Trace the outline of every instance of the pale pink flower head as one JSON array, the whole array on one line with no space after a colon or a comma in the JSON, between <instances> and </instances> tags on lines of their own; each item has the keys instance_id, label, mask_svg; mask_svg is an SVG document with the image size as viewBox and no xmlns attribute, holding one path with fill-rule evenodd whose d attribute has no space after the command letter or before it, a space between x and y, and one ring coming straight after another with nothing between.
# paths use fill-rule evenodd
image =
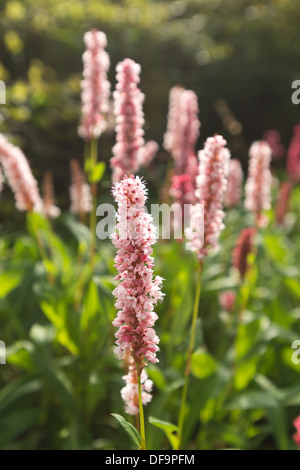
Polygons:
<instances>
[{"instance_id":1,"label":"pale pink flower head","mask_svg":"<svg viewBox=\"0 0 300 470\"><path fill-rule=\"evenodd\" d=\"M27 159L21 150L21 149L13 145L0 133L0 161L2 164L5 175L10 186L15 196L17 209L21 211L27 211L42 212L43 204L39 192L37 182L33 176Z\"/></svg>"},{"instance_id":2,"label":"pale pink flower head","mask_svg":"<svg viewBox=\"0 0 300 470\"><path fill-rule=\"evenodd\" d=\"M227 189L224 200L224 205L229 208L235 207L240 201L242 197L242 192L243 174L242 167L240 161L233 159L229 160L228 182Z\"/></svg>"},{"instance_id":3,"label":"pale pink flower head","mask_svg":"<svg viewBox=\"0 0 300 470\"><path fill-rule=\"evenodd\" d=\"M227 290L229 291L223 291L219 296L219 302L222 309L229 313L232 313L234 310L236 298L236 292L232 290Z\"/></svg>"},{"instance_id":4,"label":"pale pink flower head","mask_svg":"<svg viewBox=\"0 0 300 470\"><path fill-rule=\"evenodd\" d=\"M79 135L85 140L97 139L106 128L106 121L104 116L109 110L110 83L107 79L107 73L110 64L109 57L105 49L107 44L106 35L95 28L84 34L84 40L86 47L83 57L83 79L81 83L82 94L81 92L82 109L81 124L78 130Z\"/></svg>"},{"instance_id":5,"label":"pale pink flower head","mask_svg":"<svg viewBox=\"0 0 300 470\"><path fill-rule=\"evenodd\" d=\"M179 131L180 109L180 99L181 95L184 91L184 87L176 86L170 89L169 96L169 107L167 119L167 130L164 136L164 140L163 144L165 149L171 154L173 158L177 158L179 151Z\"/></svg>"},{"instance_id":6,"label":"pale pink flower head","mask_svg":"<svg viewBox=\"0 0 300 470\"><path fill-rule=\"evenodd\" d=\"M130 59L126 59L116 66L117 75L117 81L116 90L114 93L114 112L116 119L116 143L113 149L113 158L111 158L111 167L113 171L113 181L120 181L124 175L129 175L138 171L140 167L142 157L141 154L144 144L143 132L144 117L142 105L145 97L138 87L140 79L140 65Z\"/></svg>"},{"instance_id":7,"label":"pale pink flower head","mask_svg":"<svg viewBox=\"0 0 300 470\"><path fill-rule=\"evenodd\" d=\"M294 134L287 152L287 170L289 177L292 182L296 184L300 181L300 123L294 127Z\"/></svg>"},{"instance_id":8,"label":"pale pink flower head","mask_svg":"<svg viewBox=\"0 0 300 470\"><path fill-rule=\"evenodd\" d=\"M196 153L195 148L197 139L199 135L200 123L198 116L199 110L197 96L193 91L184 89L180 87L173 87L170 92L169 114L168 118L167 131L164 138L164 146L171 154L174 159L175 169L175 174L180 174L188 173L189 159L195 157Z\"/></svg>"},{"instance_id":9,"label":"pale pink flower head","mask_svg":"<svg viewBox=\"0 0 300 470\"><path fill-rule=\"evenodd\" d=\"M245 205L246 209L254 214L256 218L256 224L259 226L264 225L266 220L263 215L263 211L270 209L271 206L270 201L270 196L272 177L270 169L271 153L270 145L263 141L257 141L252 144L249 151L250 162L249 163L248 177L246 183L245 190L246 194Z\"/></svg>"},{"instance_id":10,"label":"pale pink flower head","mask_svg":"<svg viewBox=\"0 0 300 470\"><path fill-rule=\"evenodd\" d=\"M76 159L72 159L70 163L71 173L71 179L70 194L71 204L70 211L77 214L82 215L91 212L92 208L92 197L90 185L85 182L85 177L79 163Z\"/></svg>"},{"instance_id":11,"label":"pale pink flower head","mask_svg":"<svg viewBox=\"0 0 300 470\"><path fill-rule=\"evenodd\" d=\"M293 437L296 444L297 444L300 450L300 416L298 416L294 421L293 423L297 431L294 435Z\"/></svg>"},{"instance_id":12,"label":"pale pink flower head","mask_svg":"<svg viewBox=\"0 0 300 470\"><path fill-rule=\"evenodd\" d=\"M128 353L132 356L138 367L139 374L148 361L154 363L158 362L156 356L159 340L153 328L157 316L154 310L154 305L163 298L160 288L163 279L157 276L153 279L153 262L151 245L155 242L156 238L155 230L151 215L145 211L144 206L146 199L146 187L139 177L124 177L122 181L114 185L113 194L118 205L116 233L112 235L113 244L117 247L117 254L115 258L115 265L119 274L115 280L122 280L118 287L114 290L113 294L116 298L116 306L118 313L113 325L119 328L115 336L117 338L115 351L117 356L122 360Z\"/></svg>"},{"instance_id":13,"label":"pale pink flower head","mask_svg":"<svg viewBox=\"0 0 300 470\"><path fill-rule=\"evenodd\" d=\"M61 211L60 210L55 204L55 198L54 191L53 178L52 173L47 171L44 176L43 187L43 212L46 217L50 219L53 219L59 216Z\"/></svg>"},{"instance_id":14,"label":"pale pink flower head","mask_svg":"<svg viewBox=\"0 0 300 470\"><path fill-rule=\"evenodd\" d=\"M132 357L130 357L129 362L128 373L122 377L126 384L121 390L121 396L125 404L125 410L127 414L133 415L137 415L139 412L139 400L138 383L137 368ZM141 378L142 400L143 405L147 405L152 399L151 390L152 392L153 382L149 378L144 368L141 373Z\"/></svg>"},{"instance_id":15,"label":"pale pink flower head","mask_svg":"<svg viewBox=\"0 0 300 470\"><path fill-rule=\"evenodd\" d=\"M208 253L208 248L218 249L218 242L220 234L224 227L223 220L225 214L223 210L223 202L227 187L228 166L230 157L230 151L225 147L227 144L223 136L216 135L207 139L203 150L199 152L199 174L196 181L197 185L196 193L197 203L202 204L204 212L204 235L203 244L199 244L199 240L197 236L188 242L187 248L196 252L200 261L203 260ZM195 222L191 219L191 225L195 226Z\"/></svg>"}]
</instances>

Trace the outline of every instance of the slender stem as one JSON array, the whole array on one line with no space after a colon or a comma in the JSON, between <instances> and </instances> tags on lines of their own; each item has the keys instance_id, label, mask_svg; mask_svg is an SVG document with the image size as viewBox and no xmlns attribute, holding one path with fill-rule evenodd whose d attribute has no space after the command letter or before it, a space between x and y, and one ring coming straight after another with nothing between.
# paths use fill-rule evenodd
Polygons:
<instances>
[{"instance_id":1,"label":"slender stem","mask_svg":"<svg viewBox=\"0 0 300 470\"><path fill-rule=\"evenodd\" d=\"M146 446L145 429L144 414L142 400L141 380L141 377L139 373L138 376L138 384L139 400L139 404L140 424L141 444L141 450L146 450Z\"/></svg>"},{"instance_id":2,"label":"slender stem","mask_svg":"<svg viewBox=\"0 0 300 470\"><path fill-rule=\"evenodd\" d=\"M180 411L179 410L178 429L178 450L181 446L182 434L184 422L185 414L186 403L188 388L190 372L192 354L194 349L195 341L196 327L196 323L198 315L200 297L201 289L201 277L202 267L200 263L198 273L196 280L196 291L194 307L192 321L191 326L190 339L187 359L185 371L185 381L182 393Z\"/></svg>"},{"instance_id":3,"label":"slender stem","mask_svg":"<svg viewBox=\"0 0 300 470\"><path fill-rule=\"evenodd\" d=\"M91 244L90 251L90 256L91 264L93 264L93 260L96 249L96 225L97 221L96 217L97 203L97 199L98 187L97 183L93 182L91 184L92 196L93 200L92 209L90 217ZM91 166L90 171L92 172L97 163L97 156L98 148L97 143L99 142L95 139L92 139L91 144L91 155L90 160Z\"/></svg>"}]
</instances>

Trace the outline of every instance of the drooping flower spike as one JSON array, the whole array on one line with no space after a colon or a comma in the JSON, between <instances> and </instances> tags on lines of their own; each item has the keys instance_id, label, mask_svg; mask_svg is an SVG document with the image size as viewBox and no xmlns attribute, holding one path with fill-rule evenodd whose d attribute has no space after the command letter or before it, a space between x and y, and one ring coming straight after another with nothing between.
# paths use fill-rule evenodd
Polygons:
<instances>
[{"instance_id":1,"label":"drooping flower spike","mask_svg":"<svg viewBox=\"0 0 300 470\"><path fill-rule=\"evenodd\" d=\"M163 298L160 288L163 279L157 276L153 279L153 262L151 245L156 242L155 228L153 224L151 215L145 211L144 206L146 199L146 187L139 177L124 177L121 182L114 184L113 195L118 205L116 233L112 235L113 244L117 247L117 254L115 258L115 265L119 274L115 280L122 280L118 287L114 290L113 294L117 299L115 305L118 310L117 316L113 323L114 326L119 328L116 334L117 341L115 351L117 356L122 360L128 353L132 356L140 374L147 361L154 363L158 362L156 355L159 340L153 328L157 317L154 308L155 304Z\"/></svg>"},{"instance_id":2,"label":"drooping flower spike","mask_svg":"<svg viewBox=\"0 0 300 470\"><path fill-rule=\"evenodd\" d=\"M130 355L128 369L128 373L122 377L126 384L121 390L121 396L124 402L125 406L125 410L127 414L133 415L137 415L139 412L139 400L138 383L137 368L132 357ZM143 405L147 405L152 399L151 390L152 392L153 382L149 378L144 368L141 373L141 377L142 401Z\"/></svg>"},{"instance_id":3,"label":"drooping flower spike","mask_svg":"<svg viewBox=\"0 0 300 470\"><path fill-rule=\"evenodd\" d=\"M43 204L39 192L37 182L33 176L27 159L19 147L12 145L1 133L0 136L0 161L3 167L4 172L8 182L15 196L17 209L21 211L37 212L41 212L43 208Z\"/></svg>"},{"instance_id":4,"label":"drooping flower spike","mask_svg":"<svg viewBox=\"0 0 300 470\"><path fill-rule=\"evenodd\" d=\"M195 220L197 211L192 211L191 220L191 230L186 231L189 241L186 248L196 252L200 262L204 259L208 253L208 248L218 249L218 242L220 234L224 227L223 220L225 214L223 210L223 202L227 187L227 183L228 165L230 157L230 151L225 147L227 143L222 136L218 135L207 139L203 150L199 152L199 174L197 177L197 186L196 193L197 203L202 204L203 208L203 230L202 239L200 239L198 233L193 239L191 236L192 229L200 223Z\"/></svg>"},{"instance_id":5,"label":"drooping flower spike","mask_svg":"<svg viewBox=\"0 0 300 470\"><path fill-rule=\"evenodd\" d=\"M106 128L106 121L104 116L109 110L110 83L107 78L107 73L110 63L109 57L105 49L107 43L106 36L103 32L93 29L84 34L84 40L86 49L83 55L83 79L81 83L82 94L81 92L82 110L81 123L78 130L79 135L86 141L98 138Z\"/></svg>"},{"instance_id":6,"label":"drooping flower spike","mask_svg":"<svg viewBox=\"0 0 300 470\"><path fill-rule=\"evenodd\" d=\"M233 159L232 158L229 162L228 180L227 189L224 200L225 207L231 208L236 206L240 201L242 197L242 192L243 174L242 167L240 161Z\"/></svg>"},{"instance_id":7,"label":"drooping flower spike","mask_svg":"<svg viewBox=\"0 0 300 470\"><path fill-rule=\"evenodd\" d=\"M85 182L85 177L79 163L76 159L72 159L70 163L71 173L71 179L70 194L71 204L70 211L77 214L81 216L92 211L92 197L90 185Z\"/></svg>"},{"instance_id":8,"label":"drooping flower spike","mask_svg":"<svg viewBox=\"0 0 300 470\"><path fill-rule=\"evenodd\" d=\"M256 219L256 225L261 226L266 223L266 219L263 215L263 211L270 209L270 197L272 178L270 169L271 153L270 145L263 141L259 141L253 143L249 151L249 156L250 158L248 176L245 188L246 195L245 204L246 209L254 214Z\"/></svg>"},{"instance_id":9,"label":"drooping flower spike","mask_svg":"<svg viewBox=\"0 0 300 470\"><path fill-rule=\"evenodd\" d=\"M44 205L43 212L46 217L50 219L52 219L58 217L61 211L60 210L55 204L55 197L54 192L53 177L51 172L47 171L44 176L43 187L43 201Z\"/></svg>"}]
</instances>

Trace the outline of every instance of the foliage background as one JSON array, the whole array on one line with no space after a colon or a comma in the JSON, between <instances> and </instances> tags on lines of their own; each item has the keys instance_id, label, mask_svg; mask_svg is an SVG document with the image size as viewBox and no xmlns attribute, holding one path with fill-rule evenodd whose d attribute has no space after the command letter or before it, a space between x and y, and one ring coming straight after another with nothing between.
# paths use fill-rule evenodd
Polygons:
<instances>
[{"instance_id":1,"label":"foliage background","mask_svg":"<svg viewBox=\"0 0 300 470\"><path fill-rule=\"evenodd\" d=\"M80 86L84 32L94 26L107 34L112 67L109 76L114 89L114 66L127 55L142 65L141 87L145 95L146 138L155 140L161 145L165 126L169 88L178 83L197 92L202 125L198 148L209 135L219 132L227 139L233 156L240 158L246 168L248 145L268 128L280 129L285 147L289 144L293 127L299 120L299 108L291 103L291 82L300 78L299 11L294 0L220 0L150 1L10 0L0 2L0 78L7 84L7 105L0 108L1 131L23 148L39 181L46 169L53 170L59 206L68 210L69 160L75 157L82 160L83 144L76 132L80 114ZM122 369L112 354L113 330L110 325L115 313L110 292L114 286L113 250L109 243L99 246L96 269L89 268L87 253L90 239L88 229L66 214L57 221L55 234L46 222L38 217L27 217L15 212L10 192L7 188L0 198L0 300L1 338L9 345L8 364L0 369L0 448L129 448L130 444L111 418L110 412L124 413L120 395ZM192 448L292 448L293 419L300 410L299 369L290 362L291 342L299 337L300 260L299 227L300 193L297 187L293 194L289 223L286 229L276 228L271 210L269 229L258 237L258 260L240 296L249 296L246 316L239 326L219 310L218 293L230 287L239 290L237 280L231 272L231 251L240 228L251 223L241 207L228 213L221 253L208 258L206 265L197 342L189 400L189 417L184 437L186 446ZM155 250L156 271L165 278L166 301L158 308L161 343L160 365L149 369L155 384L155 397L146 414L176 422L186 347L194 293L193 285L194 257L186 255L176 243L158 245ZM156 161L145 176L150 186L150 198L156 200L164 177L168 158L161 146ZM162 432L147 424L147 435L151 448L169 448ZM100 158L108 162L114 138L112 125L100 143ZM232 374L233 343L237 336L241 362L235 379ZM109 198L110 176L108 171L102 182L102 198ZM40 237L47 248L49 259L41 260L38 244ZM284 160L275 169L284 178Z\"/></svg>"}]
</instances>

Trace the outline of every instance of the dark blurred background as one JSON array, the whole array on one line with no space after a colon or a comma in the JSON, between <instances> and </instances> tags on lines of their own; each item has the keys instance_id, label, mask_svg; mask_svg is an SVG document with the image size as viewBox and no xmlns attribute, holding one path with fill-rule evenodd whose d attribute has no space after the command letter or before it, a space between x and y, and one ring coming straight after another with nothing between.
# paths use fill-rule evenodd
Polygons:
<instances>
[{"instance_id":1,"label":"dark blurred background","mask_svg":"<svg viewBox=\"0 0 300 470\"><path fill-rule=\"evenodd\" d=\"M80 84L82 69L83 33L94 27L106 32L111 63L109 75L113 90L115 83L115 65L128 56L142 65L141 88L145 94L146 140L155 139L160 145L154 177L149 174L150 181L159 187L164 172L166 156L161 145L166 126L169 89L176 83L195 90L199 99L201 127L201 134L198 144L199 149L205 138L217 132L224 135L234 156L246 163L248 146L253 140L261 138L266 129L275 128L281 132L283 144L287 147L291 138L293 126L300 121L300 106L291 104L292 82L300 77L300 44L299 37L300 9L295 0L187 0L183 1L141 0L120 1L96 0L11 0L0 2L0 41L1 45L0 66L0 77L7 85L7 104L0 107L0 130L13 138L14 142L23 148L37 177L41 182L45 169L53 170L59 203L63 207L68 207L69 158L82 158L83 144L77 134L80 111ZM100 156L104 161L110 158L114 136L112 127L100 140ZM2 197L1 209L2 217L10 213L9 203L4 204Z\"/></svg>"}]
</instances>

